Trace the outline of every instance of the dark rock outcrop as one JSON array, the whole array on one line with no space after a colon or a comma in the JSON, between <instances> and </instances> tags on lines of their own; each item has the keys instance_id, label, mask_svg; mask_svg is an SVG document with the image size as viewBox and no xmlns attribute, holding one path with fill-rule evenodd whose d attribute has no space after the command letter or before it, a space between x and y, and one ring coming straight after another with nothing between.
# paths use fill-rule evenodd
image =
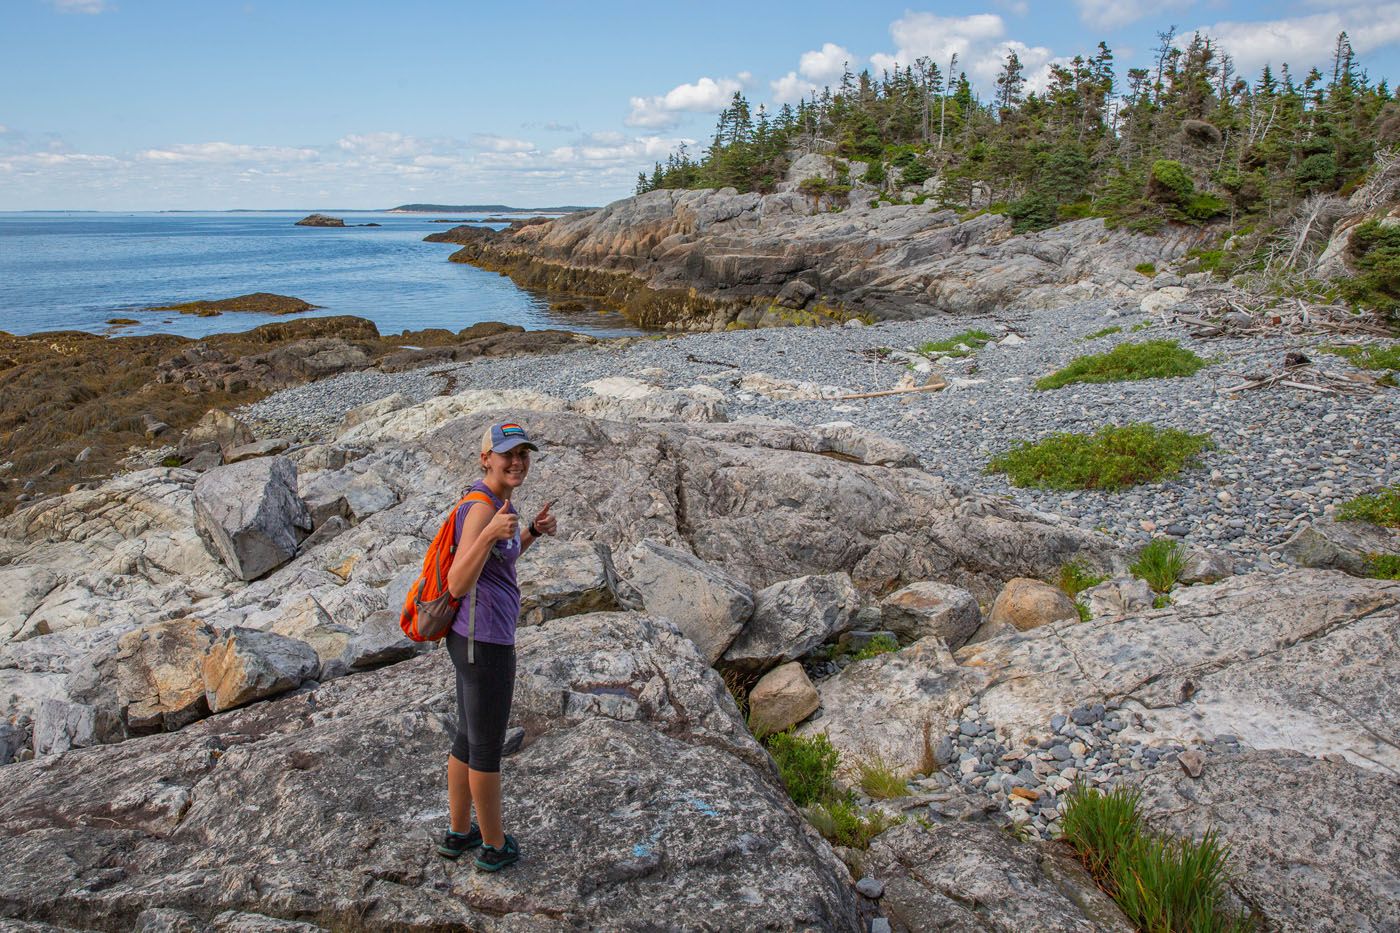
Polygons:
<instances>
[{"instance_id":1,"label":"dark rock outcrop","mask_svg":"<svg viewBox=\"0 0 1400 933\"><path fill-rule=\"evenodd\" d=\"M225 299L195 301L164 306L157 306L146 309L153 311L172 311L199 316L215 316L224 312L249 312L282 315L300 313L319 307L297 298L265 292L258 292Z\"/></svg>"},{"instance_id":2,"label":"dark rock outcrop","mask_svg":"<svg viewBox=\"0 0 1400 933\"><path fill-rule=\"evenodd\" d=\"M301 220L297 221L295 225L301 226L320 227L342 227L346 226L343 220L341 219L318 213L314 213L309 215Z\"/></svg>"},{"instance_id":3,"label":"dark rock outcrop","mask_svg":"<svg viewBox=\"0 0 1400 933\"><path fill-rule=\"evenodd\" d=\"M853 202L844 212L813 214L809 199L792 190L766 195L708 190L658 190L616 202L596 211L497 231L465 225L429 237L463 246L451 259L507 273L521 285L596 299L642 325L697 329L838 321L857 315L902 319L938 313L987 313L1006 306L1052 307L1090 297L1135 295L1145 287L1133 266L1145 262L1163 264L1184 253L1202 234L1185 227L1156 238L1107 228L1097 219L1076 221L1032 234L1013 235L1007 218L989 213L960 222L956 212L915 204L872 209Z\"/></svg>"}]
</instances>

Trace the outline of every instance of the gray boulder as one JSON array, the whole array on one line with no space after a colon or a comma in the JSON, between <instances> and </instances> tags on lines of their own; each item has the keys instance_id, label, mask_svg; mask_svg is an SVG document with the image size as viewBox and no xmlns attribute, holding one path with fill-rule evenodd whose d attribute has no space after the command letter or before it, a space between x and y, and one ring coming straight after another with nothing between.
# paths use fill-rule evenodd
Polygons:
<instances>
[{"instance_id":1,"label":"gray boulder","mask_svg":"<svg viewBox=\"0 0 1400 933\"><path fill-rule=\"evenodd\" d=\"M1018 841L1006 831L983 824L956 823L926 828L911 820L883 833L874 840L860 862L863 871L885 883L879 906L896 933L914 933L1035 930L1047 933L1099 933L1104 930L1131 933L1135 928L1062 846Z\"/></svg>"},{"instance_id":2,"label":"gray boulder","mask_svg":"<svg viewBox=\"0 0 1400 933\"><path fill-rule=\"evenodd\" d=\"M32 742L35 755L48 755L119 740L125 733L119 718L108 708L56 698L45 697L39 701L34 712Z\"/></svg>"},{"instance_id":3,"label":"gray boulder","mask_svg":"<svg viewBox=\"0 0 1400 933\"><path fill-rule=\"evenodd\" d=\"M295 557L299 542L298 531L312 531L312 517L297 492L296 468L287 458L279 456L252 460L210 470L194 483L194 505L195 527L206 546L241 580L254 580Z\"/></svg>"},{"instance_id":4,"label":"gray boulder","mask_svg":"<svg viewBox=\"0 0 1400 933\"><path fill-rule=\"evenodd\" d=\"M134 733L159 730L173 731L208 714L203 673L204 660L215 635L202 621L187 618L144 626L121 636L113 662L117 691L127 728Z\"/></svg>"},{"instance_id":5,"label":"gray boulder","mask_svg":"<svg viewBox=\"0 0 1400 933\"><path fill-rule=\"evenodd\" d=\"M711 665L720 659L751 616L754 604L752 590L741 581L690 554L652 540L644 540L628 554L627 581L639 592L648 613L666 617L692 639Z\"/></svg>"},{"instance_id":6,"label":"gray boulder","mask_svg":"<svg viewBox=\"0 0 1400 933\"><path fill-rule=\"evenodd\" d=\"M1400 555L1400 530L1390 529L1364 522L1322 520L1300 527L1280 548L1283 557L1298 566L1314 568L1339 570L1356 575L1366 575L1369 556L1373 554Z\"/></svg>"},{"instance_id":7,"label":"gray boulder","mask_svg":"<svg viewBox=\"0 0 1400 933\"><path fill-rule=\"evenodd\" d=\"M617 593L618 579L609 548L600 542L569 541L548 536L536 542L521 558L516 571L521 591L521 625L536 625L552 619L591 612L620 610L624 608Z\"/></svg>"},{"instance_id":8,"label":"gray boulder","mask_svg":"<svg viewBox=\"0 0 1400 933\"><path fill-rule=\"evenodd\" d=\"M202 670L208 707L214 712L219 712L294 689L319 671L321 662L314 648L303 642L274 633L241 628L236 628L224 633L212 646L204 660Z\"/></svg>"},{"instance_id":9,"label":"gray boulder","mask_svg":"<svg viewBox=\"0 0 1400 933\"><path fill-rule=\"evenodd\" d=\"M810 575L776 583L754 593L753 615L723 656L722 667L748 673L761 673L783 662L799 658L849 629L861 598L846 573Z\"/></svg>"},{"instance_id":10,"label":"gray boulder","mask_svg":"<svg viewBox=\"0 0 1400 933\"><path fill-rule=\"evenodd\" d=\"M1292 751L1244 751L1210 756L1200 778L1190 778L1176 768L1159 768L1143 779L1142 811L1152 829L1196 839L1213 829L1230 849L1231 883L1238 896L1272 929L1307 931L1384 931L1400 929L1400 785L1392 777L1369 772L1343 761L1322 760Z\"/></svg>"},{"instance_id":11,"label":"gray boulder","mask_svg":"<svg viewBox=\"0 0 1400 933\"><path fill-rule=\"evenodd\" d=\"M783 731L802 721L819 707L821 698L800 664L796 662L789 662L770 671L761 678L749 693L749 728L757 736L764 736Z\"/></svg>"},{"instance_id":12,"label":"gray boulder","mask_svg":"<svg viewBox=\"0 0 1400 933\"><path fill-rule=\"evenodd\" d=\"M250 429L235 417L219 409L210 409L181 439L177 448L178 455L187 460L202 452L211 450L223 455L229 450L254 443L255 438Z\"/></svg>"},{"instance_id":13,"label":"gray boulder","mask_svg":"<svg viewBox=\"0 0 1400 933\"><path fill-rule=\"evenodd\" d=\"M1146 582L1136 577L1124 576L1102 582L1082 593L1080 598L1085 601L1093 618L1110 617L1119 618L1152 610L1154 598L1152 591Z\"/></svg>"},{"instance_id":14,"label":"gray boulder","mask_svg":"<svg viewBox=\"0 0 1400 933\"><path fill-rule=\"evenodd\" d=\"M894 592L881 601L881 625L895 633L904 643L930 636L942 638L951 649L961 647L979 628L982 618L976 598L966 590L945 584L932 582L917 582Z\"/></svg>"}]
</instances>

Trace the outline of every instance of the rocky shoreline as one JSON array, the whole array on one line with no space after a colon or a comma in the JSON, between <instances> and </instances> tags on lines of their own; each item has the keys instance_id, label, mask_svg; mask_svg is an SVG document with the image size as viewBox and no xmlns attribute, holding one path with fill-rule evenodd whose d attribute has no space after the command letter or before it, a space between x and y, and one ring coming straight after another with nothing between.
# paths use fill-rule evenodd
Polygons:
<instances>
[{"instance_id":1,"label":"rocky shoreline","mask_svg":"<svg viewBox=\"0 0 1400 933\"><path fill-rule=\"evenodd\" d=\"M1400 532L1336 518L1339 502L1400 480L1400 423L1393 389L1326 395L1240 375L1281 372L1302 357L1339 385L1357 372L1347 359L1319 353L1324 335L1208 335L1177 307L1203 279L1133 270L1183 254L1195 233L1148 239L1082 221L1018 238L994 215L963 219L911 205L811 214L805 195L657 192L591 213L492 233L462 228L434 236L463 244L463 258L623 310L639 323L711 332L595 340L493 326L384 339L355 319L258 328L268 347L153 339L136 382L187 393L190 431L127 462L139 469L21 501L0 522L0 828L0 923L19 929L743 929L917 931L960 927L1080 931L1133 928L1057 837L1074 787L1136 787L1149 828L1196 839L1213 830L1231 849L1234 905L1271 930L1391 929L1400 924L1400 583L1360 576L1366 552L1400 554ZM506 815L526 858L496 878L441 861L429 844L444 822L442 759L456 717L446 653L402 638L396 616L441 516L473 475L482 426L503 418L524 421L541 444L523 507L552 500L563 531L526 554ZM1215 445L1179 476L1114 493L1023 490L985 469L1015 441L1139 421L1210 434ZM1036 390L1035 381L1083 354L1150 338L1177 340L1209 363L1191 376ZM796 804L760 735L782 730L833 753L834 787L872 838L843 837ZM1182 543L1186 566L1156 594L1129 570L1143 543L1165 535ZM0 344L30 376L84 345L72 334ZM1074 599L1061 582L1069 567L1096 581ZM821 320L841 326L749 328Z\"/></svg>"}]
</instances>

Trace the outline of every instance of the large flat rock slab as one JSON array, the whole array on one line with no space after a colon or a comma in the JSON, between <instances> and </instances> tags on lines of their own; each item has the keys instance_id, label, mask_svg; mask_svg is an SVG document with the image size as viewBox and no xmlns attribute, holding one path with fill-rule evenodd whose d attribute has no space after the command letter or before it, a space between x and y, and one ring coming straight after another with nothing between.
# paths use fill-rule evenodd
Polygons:
<instances>
[{"instance_id":1,"label":"large flat rock slab","mask_svg":"<svg viewBox=\"0 0 1400 933\"><path fill-rule=\"evenodd\" d=\"M1322 760L1293 752L1246 752L1208 757L1200 777L1192 780L1179 769L1160 769L1145 778L1142 810L1152 828L1198 839L1213 829L1230 848L1234 891L1274 929L1292 931L1392 931L1400 928L1400 783L1341 761Z\"/></svg>"},{"instance_id":2,"label":"large flat rock slab","mask_svg":"<svg viewBox=\"0 0 1400 933\"><path fill-rule=\"evenodd\" d=\"M847 870L793 809L761 748L748 736L720 680L678 631L642 616L616 613L565 618L529 631L519 647L526 744L505 766L506 821L524 849L521 863L493 877L439 858L433 847L446 822L445 767L455 716L451 666L443 651L195 723L182 730L0 767L0 917L73 928L132 929L148 910L191 915L206 923L229 910L335 930L468 928L481 930L652 929L661 917L697 928L860 930ZM606 668L629 656L630 675Z\"/></svg>"}]
</instances>

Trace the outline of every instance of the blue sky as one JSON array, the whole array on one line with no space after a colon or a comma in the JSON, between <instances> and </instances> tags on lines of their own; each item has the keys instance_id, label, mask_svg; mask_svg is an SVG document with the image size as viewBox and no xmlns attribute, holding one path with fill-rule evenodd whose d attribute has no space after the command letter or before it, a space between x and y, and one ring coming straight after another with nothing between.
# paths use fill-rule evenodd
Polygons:
<instances>
[{"instance_id":1,"label":"blue sky","mask_svg":"<svg viewBox=\"0 0 1400 933\"><path fill-rule=\"evenodd\" d=\"M522 206L602 203L630 193L636 174L684 140L706 140L718 109L737 88L756 103L795 100L806 89L838 80L843 61L874 70L928 53L941 62L957 50L959 65L985 92L1008 48L1015 48L1033 77L1049 62L1109 42L1121 74L1148 59L1158 31L1174 25L1184 34L1200 28L1218 38L1246 75L1287 60L1297 75L1326 62L1336 33L1344 27L1373 79L1400 77L1400 2L1301 0L1266 3L1216 0L987 0L979 5L708 0L701 4L439 0L0 0L0 210L386 207L409 201L506 203Z\"/></svg>"}]
</instances>

